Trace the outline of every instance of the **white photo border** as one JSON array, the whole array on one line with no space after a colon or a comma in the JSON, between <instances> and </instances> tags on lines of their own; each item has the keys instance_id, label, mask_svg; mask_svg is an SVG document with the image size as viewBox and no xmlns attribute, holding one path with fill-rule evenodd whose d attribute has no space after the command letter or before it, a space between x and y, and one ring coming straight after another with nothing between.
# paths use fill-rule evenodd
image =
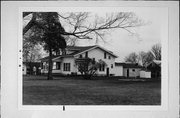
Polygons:
<instances>
[{"instance_id":1,"label":"white photo border","mask_svg":"<svg viewBox=\"0 0 180 118\"><path fill-rule=\"evenodd\" d=\"M50 118L48 117L59 118L59 117L66 118L74 117L81 118L100 118L98 117L109 118L109 117L116 118L122 117L125 118L177 118L179 114L179 2L177 1L2 1L1 4L1 117L4 118ZM30 11L25 8L30 8L34 9L36 7L41 8L68 7L84 7L135 7L139 8L154 7L160 7L167 8L168 12L168 31L165 32L164 37L169 37L164 43L165 43L166 50L162 52L166 55L164 60L165 64L167 77L166 81L161 81L162 87L168 86L164 90L163 88L161 93L165 92L164 96L166 97L163 104L166 106L153 109L149 109L147 105L147 109L126 109L125 106L121 109L115 109L109 106L108 111L104 106L101 110L101 107L97 107L92 110L93 106L71 106L66 106L66 111L63 111L62 106L31 106L22 106L22 78L17 78L20 76L22 77L22 44L18 44L22 42L22 25L20 24L20 20L22 24L22 16L19 15L25 10ZM87 107L92 107L88 109ZM21 67L18 66L21 65ZM83 108L86 107L86 109Z\"/></svg>"}]
</instances>

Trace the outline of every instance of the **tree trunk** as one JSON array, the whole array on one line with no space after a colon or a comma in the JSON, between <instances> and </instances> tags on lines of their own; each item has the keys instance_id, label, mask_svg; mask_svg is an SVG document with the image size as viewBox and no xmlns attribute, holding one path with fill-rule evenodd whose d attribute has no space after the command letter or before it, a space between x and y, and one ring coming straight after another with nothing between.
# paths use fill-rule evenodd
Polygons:
<instances>
[{"instance_id":1,"label":"tree trunk","mask_svg":"<svg viewBox=\"0 0 180 118\"><path fill-rule=\"evenodd\" d=\"M35 16L36 13L31 14L33 15L32 18L28 23L23 29L23 35L32 27L35 25L36 15ZM23 16L24 18L24 13ZM29 13L31 13L30 11Z\"/></svg>"},{"instance_id":2,"label":"tree trunk","mask_svg":"<svg viewBox=\"0 0 180 118\"><path fill-rule=\"evenodd\" d=\"M46 79L50 80L53 80L52 71L52 64L53 66L52 57L52 49L50 47L49 52L49 63L48 74L48 78Z\"/></svg>"}]
</instances>

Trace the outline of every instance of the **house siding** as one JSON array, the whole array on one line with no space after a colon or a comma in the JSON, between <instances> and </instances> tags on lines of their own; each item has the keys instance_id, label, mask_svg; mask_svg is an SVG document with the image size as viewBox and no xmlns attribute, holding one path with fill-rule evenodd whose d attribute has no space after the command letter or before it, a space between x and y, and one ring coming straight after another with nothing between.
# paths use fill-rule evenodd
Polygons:
<instances>
[{"instance_id":1,"label":"house siding","mask_svg":"<svg viewBox=\"0 0 180 118\"><path fill-rule=\"evenodd\" d=\"M151 72L143 71L144 70L140 71L140 77L143 78L151 78Z\"/></svg>"},{"instance_id":2,"label":"house siding","mask_svg":"<svg viewBox=\"0 0 180 118\"><path fill-rule=\"evenodd\" d=\"M123 76L123 66L115 66L115 71L114 69L115 76Z\"/></svg>"},{"instance_id":3,"label":"house siding","mask_svg":"<svg viewBox=\"0 0 180 118\"><path fill-rule=\"evenodd\" d=\"M116 58L111 55L107 53L106 53L106 57L107 57L111 56L110 60L109 58L104 59L104 52L106 52L102 50L98 48L95 48L95 49L88 51L88 57L91 58L95 58L96 61L100 60L100 59L104 61L107 65L107 67L106 65L104 71L99 71L99 68L98 71L95 73L98 75L106 75L106 71L108 71L105 69L109 68L109 74L115 74L115 68L114 70L115 66L114 64L115 60L115 59ZM81 54L83 58L84 57L85 57L85 52ZM78 55L76 56L75 57L75 58L79 58L79 55ZM111 68L111 65L113 65L113 68ZM78 74L80 74L79 71Z\"/></svg>"},{"instance_id":4,"label":"house siding","mask_svg":"<svg viewBox=\"0 0 180 118\"><path fill-rule=\"evenodd\" d=\"M67 57L69 58L64 58L62 59L61 68L61 73L64 74L71 74L72 72L76 72L75 63L75 59L72 57ZM64 63L70 63L70 71L64 71Z\"/></svg>"},{"instance_id":5,"label":"house siding","mask_svg":"<svg viewBox=\"0 0 180 118\"><path fill-rule=\"evenodd\" d=\"M137 77L140 76L140 70L142 69L136 68L124 68L123 71L123 75L126 77L128 77L127 69L128 71L129 69L129 77ZM134 71L133 72L133 70L134 70Z\"/></svg>"}]
</instances>

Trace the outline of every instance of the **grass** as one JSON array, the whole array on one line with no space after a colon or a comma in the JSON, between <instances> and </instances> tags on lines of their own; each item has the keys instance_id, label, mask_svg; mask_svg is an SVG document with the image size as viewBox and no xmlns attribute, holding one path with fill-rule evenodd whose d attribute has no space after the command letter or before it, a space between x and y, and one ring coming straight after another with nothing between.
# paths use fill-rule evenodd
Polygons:
<instances>
[{"instance_id":1,"label":"grass","mask_svg":"<svg viewBox=\"0 0 180 118\"><path fill-rule=\"evenodd\" d=\"M23 104L26 105L160 105L161 103L161 83L157 81L153 81L151 82L147 81L143 82L141 81L137 82L133 81L123 81L116 79L111 79L87 80L81 79L78 77L75 78L71 77L55 77L54 80L46 80L46 77L42 76L24 76L23 79Z\"/></svg>"}]
</instances>

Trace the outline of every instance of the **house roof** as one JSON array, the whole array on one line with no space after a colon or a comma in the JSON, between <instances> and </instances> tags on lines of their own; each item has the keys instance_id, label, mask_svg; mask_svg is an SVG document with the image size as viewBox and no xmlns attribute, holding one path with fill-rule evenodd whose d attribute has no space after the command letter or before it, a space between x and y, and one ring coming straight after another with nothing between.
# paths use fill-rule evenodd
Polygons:
<instances>
[{"instance_id":1,"label":"house roof","mask_svg":"<svg viewBox=\"0 0 180 118\"><path fill-rule=\"evenodd\" d=\"M58 59L62 57L72 57L83 53L87 51L89 51L96 48L99 48L105 51L111 55L115 57L118 57L110 51L103 48L97 45L93 45L95 46L68 46L67 45L66 50L73 51L75 52L69 54L63 55L53 56L53 59ZM45 57L39 60L44 61L48 61L49 56L48 56L46 57Z\"/></svg>"},{"instance_id":2,"label":"house roof","mask_svg":"<svg viewBox=\"0 0 180 118\"><path fill-rule=\"evenodd\" d=\"M153 60L154 63L160 66L161 66L161 61L159 60Z\"/></svg>"},{"instance_id":3,"label":"house roof","mask_svg":"<svg viewBox=\"0 0 180 118\"><path fill-rule=\"evenodd\" d=\"M68 54L66 55L60 55L54 56L53 55L52 60L54 60L58 59L62 57L62 58L65 57L72 57L74 55ZM46 57L45 57L41 59L40 60L44 62L49 60L49 56L48 56Z\"/></svg>"},{"instance_id":4,"label":"house roof","mask_svg":"<svg viewBox=\"0 0 180 118\"><path fill-rule=\"evenodd\" d=\"M161 67L161 61L159 60L153 60L152 62L147 65L147 67L153 66L151 67L157 66Z\"/></svg>"},{"instance_id":5,"label":"house roof","mask_svg":"<svg viewBox=\"0 0 180 118\"><path fill-rule=\"evenodd\" d=\"M77 54L81 53L94 47L96 46L68 46L67 45L66 50L71 50L76 52L69 54L73 56Z\"/></svg>"},{"instance_id":6,"label":"house roof","mask_svg":"<svg viewBox=\"0 0 180 118\"><path fill-rule=\"evenodd\" d=\"M137 64L129 63L121 63L115 62L115 66L123 66L125 68L143 68L143 67Z\"/></svg>"},{"instance_id":7,"label":"house roof","mask_svg":"<svg viewBox=\"0 0 180 118\"><path fill-rule=\"evenodd\" d=\"M46 57L39 59L42 61L48 61L49 57L50 56L46 56ZM54 56L51 58L55 58L59 56Z\"/></svg>"},{"instance_id":8,"label":"house roof","mask_svg":"<svg viewBox=\"0 0 180 118\"><path fill-rule=\"evenodd\" d=\"M74 55L75 56L81 54L87 51L89 51L96 48L99 48L104 51L115 57L119 57L117 55L113 54L113 52L106 49L97 45L93 45L95 46L67 46L67 48L65 49L70 50L76 51L70 55Z\"/></svg>"}]
</instances>

